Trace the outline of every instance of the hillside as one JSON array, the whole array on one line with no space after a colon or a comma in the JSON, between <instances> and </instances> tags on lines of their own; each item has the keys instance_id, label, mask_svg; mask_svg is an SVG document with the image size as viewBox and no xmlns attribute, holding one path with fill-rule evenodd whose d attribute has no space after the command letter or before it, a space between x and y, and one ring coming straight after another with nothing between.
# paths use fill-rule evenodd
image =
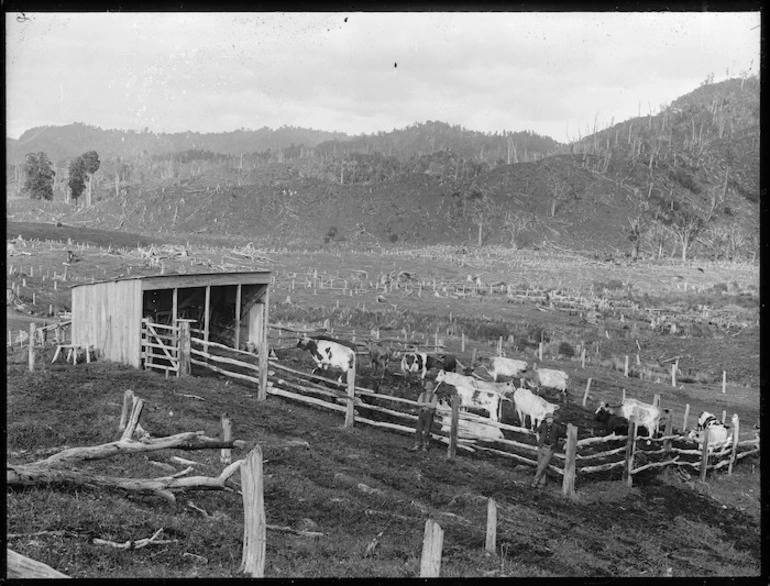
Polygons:
<instances>
[{"instance_id":1,"label":"hillside","mask_svg":"<svg viewBox=\"0 0 770 586\"><path fill-rule=\"evenodd\" d=\"M321 131L284 126L275 130L265 127L255 130L239 130L221 133L152 133L146 130L141 132L129 130L103 129L81 123L76 123L59 127L41 127L30 129L17 139L6 138L7 158L9 162L21 163L28 152L46 152L51 160L60 165L88 150L97 150L103 159L112 158L128 159L141 154L155 155L196 149L231 155L238 155L275 149L282 149L301 144L311 148L325 141L334 140L342 142L350 139L345 133Z\"/></svg>"},{"instance_id":2,"label":"hillside","mask_svg":"<svg viewBox=\"0 0 770 586\"><path fill-rule=\"evenodd\" d=\"M21 166L9 166L8 181L9 219L71 222L97 227L146 233L214 234L305 246L338 241L361 243L482 245L504 244L519 248L553 246L595 254L664 257L755 258L758 250L759 158L758 80L751 78L704 85L658 112L607 127L567 147L530 132L482 134L439 122L416 124L394 132L352 138L289 128L208 135L161 135L104 131L83 125L25 133L23 144L51 144L51 158L57 158L66 144L72 153L100 147L101 167L94 176L94 203L88 210L57 202L34 212L41 204L23 201ZM66 168L56 166L54 202L67 198ZM111 154L123 143L133 153L119 160ZM295 140L305 141L259 151L265 145Z\"/></svg>"}]
</instances>

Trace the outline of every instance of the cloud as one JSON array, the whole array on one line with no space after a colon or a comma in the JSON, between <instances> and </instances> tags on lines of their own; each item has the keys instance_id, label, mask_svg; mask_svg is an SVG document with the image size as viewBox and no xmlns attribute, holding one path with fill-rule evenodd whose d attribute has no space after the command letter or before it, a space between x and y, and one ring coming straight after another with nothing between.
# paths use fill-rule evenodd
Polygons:
<instances>
[{"instance_id":1,"label":"cloud","mask_svg":"<svg viewBox=\"0 0 770 586\"><path fill-rule=\"evenodd\" d=\"M659 105L693 89L710 73L723 78L728 67L733 76L759 63L759 13L361 13L31 13L23 24L8 16L6 29L8 133L18 135L32 125L84 122L107 127L149 128L159 131L222 131L240 127L295 125L354 133L383 131L431 118L483 131L531 129L564 141L566 128L583 128L599 116L619 121L637 113L639 103Z\"/></svg>"}]
</instances>

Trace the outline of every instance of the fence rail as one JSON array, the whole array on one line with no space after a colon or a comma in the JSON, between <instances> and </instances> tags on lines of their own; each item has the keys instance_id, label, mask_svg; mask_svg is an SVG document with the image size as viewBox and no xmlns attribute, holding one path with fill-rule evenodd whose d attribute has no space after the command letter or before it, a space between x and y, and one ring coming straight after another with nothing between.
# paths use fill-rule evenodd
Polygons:
<instances>
[{"instance_id":1,"label":"fence rail","mask_svg":"<svg viewBox=\"0 0 770 586\"><path fill-rule=\"evenodd\" d=\"M628 480L646 470L671 466L691 468L700 472L704 460L708 471L719 470L759 451L759 439L725 442L708 447L676 434L667 434L657 438L638 438L634 429L634 435L614 435L573 440L574 447L554 454L549 470L563 479L563 485L573 491L575 482L587 482L596 475L620 470ZM340 413L347 413L352 405L355 411L351 422L405 434L413 435L418 403L411 399L386 395L363 387L353 386L354 394L345 391L350 386L322 376L296 370L271 359L269 365L267 394ZM503 438L487 438L461 432L457 448L470 453L482 453L505 458L533 467L537 465L536 433L526 428L493 421L472 413L460 412L458 425L479 424L485 429L498 429L506 434ZM221 356L194 349L191 354L206 360L193 359L191 363L249 383L259 384L259 366L237 358L243 355L254 358L253 354L210 342L209 346L229 351L230 356ZM437 409L437 420L446 428L450 412L445 406ZM450 444L451 432L434 430L432 436L437 441ZM252 375L238 373L227 367L234 367L258 374ZM206 344L203 340L192 338L196 346Z\"/></svg>"}]
</instances>

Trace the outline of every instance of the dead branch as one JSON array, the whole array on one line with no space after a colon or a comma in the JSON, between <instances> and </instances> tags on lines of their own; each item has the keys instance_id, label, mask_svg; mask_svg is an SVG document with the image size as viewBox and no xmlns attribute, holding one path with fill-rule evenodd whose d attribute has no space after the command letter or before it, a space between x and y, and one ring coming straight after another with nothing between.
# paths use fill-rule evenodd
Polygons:
<instances>
[{"instance_id":1,"label":"dead branch","mask_svg":"<svg viewBox=\"0 0 770 586\"><path fill-rule=\"evenodd\" d=\"M289 527L283 526L270 525L266 525L266 529L279 532L288 533L301 536L310 537L321 537L325 535L324 533L311 531L305 531L293 529Z\"/></svg>"},{"instance_id":2,"label":"dead branch","mask_svg":"<svg viewBox=\"0 0 770 586\"><path fill-rule=\"evenodd\" d=\"M219 477L207 477L203 476L179 477L189 472L190 468L174 475L149 479L139 479L98 475L76 470L62 469L56 466L35 464L25 465L7 465L7 486L67 485L67 486L115 488L133 493L159 496L172 503L176 501L172 491L193 490L233 490L226 486L227 480L242 466L243 460L239 460L223 470Z\"/></svg>"},{"instance_id":3,"label":"dead branch","mask_svg":"<svg viewBox=\"0 0 770 586\"><path fill-rule=\"evenodd\" d=\"M226 442L205 436L203 431L196 432L184 432L176 435L139 441L132 439L122 439L114 442L93 446L70 448L34 463L37 466L47 466L71 462L103 459L122 454L128 454L157 451L167 449L196 450L242 447L243 443L239 441Z\"/></svg>"},{"instance_id":4,"label":"dead branch","mask_svg":"<svg viewBox=\"0 0 770 586\"><path fill-rule=\"evenodd\" d=\"M120 549L133 550L142 548L154 544L166 544L175 542L178 540L159 540L158 538L163 531L163 527L154 533L151 537L138 540L127 540L126 542L120 543L108 540L104 540L99 538L94 538L90 541L97 545L104 545Z\"/></svg>"}]
</instances>

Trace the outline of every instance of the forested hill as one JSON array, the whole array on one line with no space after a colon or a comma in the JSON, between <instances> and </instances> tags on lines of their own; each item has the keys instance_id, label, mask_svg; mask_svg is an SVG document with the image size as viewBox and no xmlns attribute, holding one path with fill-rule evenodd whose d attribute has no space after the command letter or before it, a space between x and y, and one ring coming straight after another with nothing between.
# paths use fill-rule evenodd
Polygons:
<instances>
[{"instance_id":1,"label":"forested hill","mask_svg":"<svg viewBox=\"0 0 770 586\"><path fill-rule=\"evenodd\" d=\"M27 153L46 152L50 161L63 166L69 160L88 150L96 150L103 159L115 158L128 159L137 156L164 156L187 151L195 151L234 156L260 154L281 160L297 158L321 159L344 158L355 154L380 155L394 158L400 161L440 152L450 152L454 158L472 160L489 165L536 160L565 148L552 139L529 131L484 133L430 120L391 131L352 137L340 132L329 132L283 126L275 130L265 127L258 130L239 130L231 132L205 134L190 132L171 134L117 130L106 130L80 123L57 127L38 127L25 132L18 140L7 139L8 162L22 163Z\"/></svg>"},{"instance_id":2,"label":"forested hill","mask_svg":"<svg viewBox=\"0 0 770 586\"><path fill-rule=\"evenodd\" d=\"M230 132L216 133L185 132L181 133L155 133L145 130L140 132L129 130L107 130L81 123L75 123L70 125L38 127L27 131L17 139L7 139L8 162L21 163L28 152L45 152L50 160L60 165L86 151L96 150L103 159L114 158L128 159L139 155L158 155L193 150L233 155L283 149L296 145L312 147L329 140L344 142L351 138L340 132L330 132L285 126L274 130L266 127L255 130L242 129Z\"/></svg>"}]
</instances>

